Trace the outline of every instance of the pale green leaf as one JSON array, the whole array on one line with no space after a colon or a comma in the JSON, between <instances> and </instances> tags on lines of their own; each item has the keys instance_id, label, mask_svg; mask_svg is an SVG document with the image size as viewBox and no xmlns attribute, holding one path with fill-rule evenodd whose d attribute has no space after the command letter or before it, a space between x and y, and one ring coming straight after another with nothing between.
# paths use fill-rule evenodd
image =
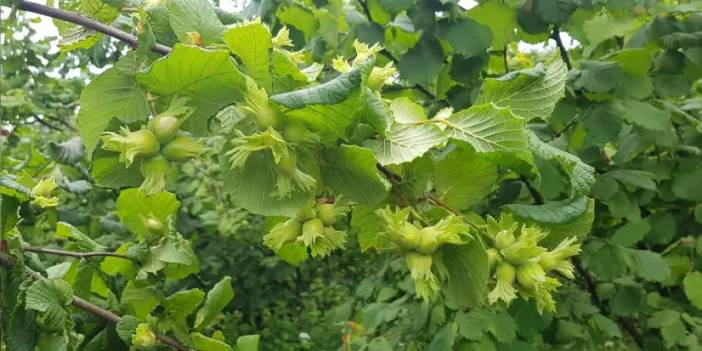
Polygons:
<instances>
[{"instance_id":1,"label":"pale green leaf","mask_svg":"<svg viewBox=\"0 0 702 351\"><path fill-rule=\"evenodd\" d=\"M433 147L437 146L445 141L445 134L435 125L427 125L393 124L388 131L386 136L380 140L376 139L368 140L363 144L372 150L379 163L383 165L394 164L399 164L409 162L423 155Z\"/></svg>"},{"instance_id":2,"label":"pale green leaf","mask_svg":"<svg viewBox=\"0 0 702 351\"><path fill-rule=\"evenodd\" d=\"M281 215L292 217L313 197L313 193L298 190L294 190L289 197L279 198L274 194L276 181L278 176L273 158L270 152L256 152L250 156L243 168L232 169L228 168L228 161L226 161L224 174L225 190L231 193L234 203L253 213L270 216Z\"/></svg>"},{"instance_id":3,"label":"pale green leaf","mask_svg":"<svg viewBox=\"0 0 702 351\"><path fill-rule=\"evenodd\" d=\"M197 47L178 44L173 49L169 55L156 61L148 72L138 74L137 79L142 86L151 93L163 96L181 95L189 98L188 106L196 108L194 112L185 122L181 128L199 135L205 135L209 130L209 119L218 111L225 106L243 100L243 95L246 90L244 77L238 70L235 63L226 50L208 50Z\"/></svg>"},{"instance_id":4,"label":"pale green leaf","mask_svg":"<svg viewBox=\"0 0 702 351\"><path fill-rule=\"evenodd\" d=\"M363 206L354 206L353 208L351 220L351 230L356 233L357 239L362 252L384 248L387 244L381 234L385 229L382 218L376 214L375 209Z\"/></svg>"},{"instance_id":5,"label":"pale green leaf","mask_svg":"<svg viewBox=\"0 0 702 351\"><path fill-rule=\"evenodd\" d=\"M167 2L168 12L168 16L170 25L177 37L179 41L184 43L188 42L188 33L195 32L200 36L203 45L220 42L222 33L225 29L216 14L214 8L208 0L171 0Z\"/></svg>"},{"instance_id":6,"label":"pale green leaf","mask_svg":"<svg viewBox=\"0 0 702 351\"><path fill-rule=\"evenodd\" d=\"M231 284L231 277L225 277L212 288L207 294L206 300L202 308L197 313L194 328L200 330L207 327L214 319L234 297L234 291Z\"/></svg>"},{"instance_id":7,"label":"pale green leaf","mask_svg":"<svg viewBox=\"0 0 702 351\"><path fill-rule=\"evenodd\" d=\"M340 145L336 150L326 150L322 153L324 166L320 169L323 182L337 192L360 204L371 205L383 200L387 195L390 184L376 167L376 162L371 150L356 145Z\"/></svg>"},{"instance_id":8,"label":"pale green leaf","mask_svg":"<svg viewBox=\"0 0 702 351\"><path fill-rule=\"evenodd\" d=\"M196 332L191 334L191 338L193 343L193 347L198 351L231 351L234 349L224 342L219 340L208 337L200 333Z\"/></svg>"},{"instance_id":9,"label":"pale green leaf","mask_svg":"<svg viewBox=\"0 0 702 351\"><path fill-rule=\"evenodd\" d=\"M129 307L133 315L134 315L142 319L146 318L158 304L159 300L154 289L149 287L145 287L141 288L133 286L126 286L122 292L121 301Z\"/></svg>"},{"instance_id":10,"label":"pale green leaf","mask_svg":"<svg viewBox=\"0 0 702 351\"><path fill-rule=\"evenodd\" d=\"M159 192L152 195L148 195L142 190L138 188L121 190L116 202L117 214L124 225L132 232L138 236L143 237L148 237L152 235L147 227L146 220L152 218L161 222L166 229L169 223L169 217L173 216L173 220L177 214L180 204L175 195L175 194L167 192Z\"/></svg>"},{"instance_id":11,"label":"pale green leaf","mask_svg":"<svg viewBox=\"0 0 702 351\"><path fill-rule=\"evenodd\" d=\"M237 340L236 351L259 351L259 347L260 335L246 335L240 336Z\"/></svg>"},{"instance_id":12,"label":"pale green leaf","mask_svg":"<svg viewBox=\"0 0 702 351\"><path fill-rule=\"evenodd\" d=\"M256 81L258 85L268 90L271 90L272 78L270 73L271 53L272 45L271 34L268 28L262 23L257 21L238 24L227 30L224 34L223 39L230 51L236 55L243 63L245 69L245 73Z\"/></svg>"},{"instance_id":13,"label":"pale green leaf","mask_svg":"<svg viewBox=\"0 0 702 351\"><path fill-rule=\"evenodd\" d=\"M540 64L535 68L512 72L500 78L490 78L485 80L476 104L492 103L499 107L509 108L515 116L527 120L538 118L545 120L549 118L557 102L564 94L567 71L567 67L558 55L553 54L545 64Z\"/></svg>"},{"instance_id":14,"label":"pale green leaf","mask_svg":"<svg viewBox=\"0 0 702 351\"><path fill-rule=\"evenodd\" d=\"M702 273L696 271L687 274L684 279L683 284L684 290L687 297L692 303L695 306L702 311Z\"/></svg>"},{"instance_id":15,"label":"pale green leaf","mask_svg":"<svg viewBox=\"0 0 702 351\"><path fill-rule=\"evenodd\" d=\"M479 201L492 192L493 188L497 182L497 166L492 162L478 157L476 153L469 150L458 149L450 153L443 158L435 162L435 187L441 198L450 206L457 209L464 209L468 208Z\"/></svg>"},{"instance_id":16,"label":"pale green leaf","mask_svg":"<svg viewBox=\"0 0 702 351\"><path fill-rule=\"evenodd\" d=\"M133 77L120 72L117 68L110 68L95 78L82 91L80 99L80 109L77 119L77 123L80 135L87 150L92 151L97 144L101 133L107 128L111 119L116 118L125 123L130 123L140 121L147 121L148 109L145 93L137 84Z\"/></svg>"},{"instance_id":17,"label":"pale green leaf","mask_svg":"<svg viewBox=\"0 0 702 351\"><path fill-rule=\"evenodd\" d=\"M489 0L491 1L481 2L480 5L473 8L468 11L468 16L483 25L489 27L492 33L492 48L496 50L503 50L505 46L516 38L516 29L517 25L516 18L516 12L502 1L496 0Z\"/></svg>"},{"instance_id":18,"label":"pale green leaf","mask_svg":"<svg viewBox=\"0 0 702 351\"><path fill-rule=\"evenodd\" d=\"M166 310L170 317L178 320L187 318L190 314L194 312L204 298L205 294L201 289L190 289L179 291L166 298L161 304Z\"/></svg>"},{"instance_id":19,"label":"pale green leaf","mask_svg":"<svg viewBox=\"0 0 702 351\"><path fill-rule=\"evenodd\" d=\"M70 284L62 280L51 280L44 279L34 282L27 290L25 304L25 308L41 312L41 324L46 328L53 331L63 330L70 322L70 314L67 308L73 300L73 293Z\"/></svg>"},{"instance_id":20,"label":"pale green leaf","mask_svg":"<svg viewBox=\"0 0 702 351\"><path fill-rule=\"evenodd\" d=\"M451 138L467 142L478 152L483 153L497 151L517 151L527 149L527 139L525 125L523 120L514 116L509 109L498 108L492 104L488 103L480 105L474 105L467 109L455 113L445 121L447 133Z\"/></svg>"}]
</instances>

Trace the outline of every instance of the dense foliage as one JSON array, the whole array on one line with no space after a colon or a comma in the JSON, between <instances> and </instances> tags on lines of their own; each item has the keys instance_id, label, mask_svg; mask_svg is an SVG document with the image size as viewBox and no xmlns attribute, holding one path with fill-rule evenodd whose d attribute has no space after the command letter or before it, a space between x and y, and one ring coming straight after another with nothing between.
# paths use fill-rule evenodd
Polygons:
<instances>
[{"instance_id":1,"label":"dense foliage","mask_svg":"<svg viewBox=\"0 0 702 351\"><path fill-rule=\"evenodd\" d=\"M59 6L138 37L133 47L86 27L54 20L61 35L58 53L36 37L22 10L24 1L1 1L10 16L2 32L2 123L0 127L0 328L3 350L372 350L534 350L539 349L702 350L702 193L696 192L702 183L702 5L695 1L613 0L487 0L467 9L452 0L251 0L240 14L227 13L206 0L124 1L58 1ZM166 56L153 49L157 43L172 48Z\"/></svg>"}]
</instances>

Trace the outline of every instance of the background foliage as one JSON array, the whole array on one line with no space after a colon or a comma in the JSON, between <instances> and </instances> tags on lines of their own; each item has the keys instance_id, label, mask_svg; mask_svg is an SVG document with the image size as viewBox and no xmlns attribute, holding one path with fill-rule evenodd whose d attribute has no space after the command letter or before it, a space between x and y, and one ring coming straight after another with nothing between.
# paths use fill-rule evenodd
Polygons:
<instances>
[{"instance_id":1,"label":"background foliage","mask_svg":"<svg viewBox=\"0 0 702 351\"><path fill-rule=\"evenodd\" d=\"M432 177L436 195L453 207L495 217L504 209L568 236L591 229L575 262L575 280L566 282L555 294L557 311L538 313L534 300L464 309L443 299L429 303L414 298L415 288L401 256L367 253L361 227L351 221L353 240L330 256L291 265L262 244L261 238L281 219L248 213L259 199L226 192L226 166L214 152L179 165L166 186L179 200L176 230L192 244L192 252L199 260L199 272L183 277L150 280L140 286L111 258L67 260L57 256L25 254L24 265L71 282L73 293L110 309L138 317L159 316L158 327L182 339L176 316L165 306L151 306L143 296L155 293L161 299L190 288L207 292L228 275L237 296L198 332L234 345L239 336L260 333L262 350L532 350L536 349L617 350L702 349L702 196L697 191L702 179L702 8L698 2L623 0L561 0L485 1L467 10L452 1L369 0L365 1L251 1L242 13L228 14L203 1L182 0L148 3L97 1L60 2L60 6L138 35L143 47L133 50L102 35L57 22L62 37L60 53L50 53L47 43L29 40L32 29L21 17L3 26L2 66L2 234L14 225L8 210L18 206L21 220L16 229L29 245L80 251L111 250L126 254L135 230L120 212L119 197L125 196L111 168L99 169L99 132L117 129L101 99L108 89L124 88L121 103L133 109L120 122L139 122L138 116L155 107L128 93L133 75L152 94L167 95L179 91L175 68L143 48L153 42L173 46L177 42L222 48L226 46L242 61L246 73L273 95L307 86L309 74L325 82L337 76L331 65L336 57L354 58L354 41L382 45L374 66L393 63L398 71L381 90L392 114L413 120L439 115L448 107L458 111L487 102L507 104L533 134L527 152L537 154L534 164L540 178L530 177L528 157L516 147L477 161L470 147L431 159L405 153L370 155L384 164L399 163L391 157L409 157L410 166L387 166L411 181L394 185L388 197L400 204L402 194L414 194L420 210L430 219L444 215L423 198L422 177ZM299 51L306 70L272 77L242 54L246 49L221 36L228 25L259 16L274 35L285 25L294 47L279 51L287 55ZM546 70L568 69L564 95L550 112L516 101L504 102L495 77L550 61L552 50L563 60L563 67L546 64ZM209 115L243 98L235 73L224 70L219 79L187 91L196 110L183 127L197 136L242 125L235 111L224 109L212 120ZM105 322L75 309L64 309L72 326L42 326L56 331L40 335L39 350L127 348L118 328L105 327ZM16 204L7 179L28 187L49 176L58 178L60 206L43 210L28 203ZM182 67L198 62L217 62L216 54L181 45L168 57L182 57ZM3 347L34 339L3 322ZM125 78L126 88L113 80L89 75L87 65L109 68L106 74ZM214 150L226 150L231 134L210 135L204 142ZM588 190L587 166L534 140L572 153L594 169L594 185ZM475 171L479 162L498 162L503 168L483 174ZM34 319L33 310L2 312L18 321ZM357 195L363 200L385 190L374 175L367 175L378 189ZM549 203L557 215L524 206ZM347 138L357 145L367 137L362 129ZM64 78L72 67L82 70L77 80ZM11 302L13 291L4 288L3 303ZM563 46L564 31L578 43ZM2 284L14 284L12 275L5 271ZM531 50L523 43L546 44L542 49ZM321 125L318 130L334 134L342 131ZM378 139L362 145L379 151ZM286 60L271 61L277 73ZM185 323L197 324L196 309ZM158 112L168 107L165 101L156 101ZM152 63L164 70L141 71ZM269 215L286 214L271 205ZM411 141L429 137L420 133L407 138ZM251 33L234 33L233 38L251 37ZM507 76L518 82L529 74ZM563 210L576 212L564 221ZM455 189L457 179L468 189ZM88 76L93 90L83 87ZM4 245L20 245L9 239Z\"/></svg>"}]
</instances>

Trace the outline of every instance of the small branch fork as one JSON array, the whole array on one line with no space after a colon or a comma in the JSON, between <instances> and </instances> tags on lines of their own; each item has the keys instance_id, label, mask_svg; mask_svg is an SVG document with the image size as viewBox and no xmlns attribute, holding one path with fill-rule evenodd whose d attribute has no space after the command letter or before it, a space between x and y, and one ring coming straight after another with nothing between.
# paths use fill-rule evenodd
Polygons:
<instances>
[{"instance_id":1,"label":"small branch fork","mask_svg":"<svg viewBox=\"0 0 702 351\"><path fill-rule=\"evenodd\" d=\"M133 35L81 15L77 13L51 7L25 0L18 0L16 4L18 9L47 16L58 19L88 28L125 42L134 47L138 47L138 38ZM162 55L166 55L171 51L171 47L156 43L151 50Z\"/></svg>"},{"instance_id":2,"label":"small branch fork","mask_svg":"<svg viewBox=\"0 0 702 351\"><path fill-rule=\"evenodd\" d=\"M121 317L108 310L91 303L79 297L74 295L71 304L75 307L85 311L108 322L117 323L121 321ZM170 346L180 351L190 351L190 349L183 345L175 339L164 335L157 335L156 338L162 343ZM4 252L0 252L0 266L4 266L11 269L14 265L14 262L6 257L8 256ZM47 279L37 272L27 269L27 273L35 280ZM107 253L90 253L93 254L101 254L99 255L83 256L65 255L62 256L81 257L106 256L113 256L111 255L104 255ZM123 255L114 254L120 257ZM74 252L71 254L80 254ZM29 251L26 247L24 250ZM30 251L34 253L38 251ZM59 250L51 250L54 251L61 251Z\"/></svg>"}]
</instances>

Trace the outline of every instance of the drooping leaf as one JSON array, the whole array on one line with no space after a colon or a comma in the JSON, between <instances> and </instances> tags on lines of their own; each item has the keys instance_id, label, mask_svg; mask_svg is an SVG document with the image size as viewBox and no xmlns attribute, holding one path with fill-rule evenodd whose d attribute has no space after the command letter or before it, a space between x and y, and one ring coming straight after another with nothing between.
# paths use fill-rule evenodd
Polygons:
<instances>
[{"instance_id":1,"label":"drooping leaf","mask_svg":"<svg viewBox=\"0 0 702 351\"><path fill-rule=\"evenodd\" d=\"M193 345L196 351L232 351L233 348L224 342L213 338L207 337L200 333L195 332L191 334Z\"/></svg>"},{"instance_id":2,"label":"drooping leaf","mask_svg":"<svg viewBox=\"0 0 702 351\"><path fill-rule=\"evenodd\" d=\"M225 169L224 175L225 185L225 190L231 193L234 203L253 213L271 216L277 215L294 216L314 195L309 192L298 190L293 191L289 197L281 198L274 195L275 187L278 175L272 155L268 152L258 152L251 155L242 169L229 169L228 162L224 165Z\"/></svg>"},{"instance_id":3,"label":"drooping leaf","mask_svg":"<svg viewBox=\"0 0 702 351\"><path fill-rule=\"evenodd\" d=\"M527 133L529 147L530 147L536 156L545 160L554 161L558 162L565 173L569 176L571 188L571 196L575 197L588 194L592 186L595 182L594 172L594 168L584 163L576 156L559 149L540 140L533 132Z\"/></svg>"}]
</instances>

